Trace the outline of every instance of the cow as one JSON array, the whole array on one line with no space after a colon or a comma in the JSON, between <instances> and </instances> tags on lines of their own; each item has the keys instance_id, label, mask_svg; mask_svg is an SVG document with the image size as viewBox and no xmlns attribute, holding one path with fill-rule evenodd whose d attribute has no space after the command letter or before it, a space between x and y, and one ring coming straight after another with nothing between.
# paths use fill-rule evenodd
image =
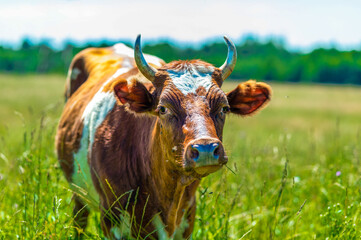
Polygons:
<instances>
[{"instance_id":1,"label":"cow","mask_svg":"<svg viewBox=\"0 0 361 240\"><path fill-rule=\"evenodd\" d=\"M228 38L224 36L228 49L228 55L223 65L218 68L209 63L199 60L182 60L166 63L158 57L142 53L140 39L138 34L134 50L121 43L105 48L89 48L82 51L75 56L69 69L65 93L66 103L58 125L56 137L56 150L60 165L73 192L74 210L74 223L78 229L86 229L88 213L92 208L99 209L101 214L101 227L105 237L113 239L125 238L178 239L189 239L192 233L195 219L196 203L196 190L202 178L220 169L229 160L222 144L222 133L227 113L232 113L241 116L250 116L268 104L271 96L271 87L264 83L251 80L241 83L227 94L221 90L222 83L232 72L236 64L237 54L235 46Z\"/></svg>"}]
</instances>

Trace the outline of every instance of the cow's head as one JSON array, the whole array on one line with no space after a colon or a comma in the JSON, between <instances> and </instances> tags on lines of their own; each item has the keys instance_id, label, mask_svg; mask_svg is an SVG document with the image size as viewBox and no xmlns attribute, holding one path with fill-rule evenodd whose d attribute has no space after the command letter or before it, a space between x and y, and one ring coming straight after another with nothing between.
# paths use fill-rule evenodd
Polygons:
<instances>
[{"instance_id":1,"label":"cow's head","mask_svg":"<svg viewBox=\"0 0 361 240\"><path fill-rule=\"evenodd\" d=\"M226 116L229 113L246 116L256 112L270 100L271 89L267 84L250 81L239 84L235 89L228 93L224 93L221 89L222 83L231 73L236 63L236 49L233 43L225 37L228 48L228 55L226 61L221 67L217 68L210 64L199 60L185 61L175 61L165 65L158 69L154 68L147 63L141 51L140 42L140 36L138 36L135 46L135 60L138 68L145 77L152 82L150 87L136 79L119 83L113 88L121 103L126 104L131 111L138 113L148 112L157 116L156 133L155 139L161 148L165 158L186 175L191 175L197 177L205 176L217 170L228 161L222 142L222 134Z\"/></svg>"}]
</instances>

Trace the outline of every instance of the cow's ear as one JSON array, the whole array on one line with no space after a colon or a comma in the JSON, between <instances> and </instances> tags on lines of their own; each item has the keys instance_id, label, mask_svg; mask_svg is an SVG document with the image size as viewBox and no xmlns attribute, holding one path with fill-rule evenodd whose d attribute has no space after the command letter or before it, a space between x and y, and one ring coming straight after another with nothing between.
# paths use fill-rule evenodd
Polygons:
<instances>
[{"instance_id":1,"label":"cow's ear","mask_svg":"<svg viewBox=\"0 0 361 240\"><path fill-rule=\"evenodd\" d=\"M153 88L152 84L144 84L134 79L129 82L125 80L118 82L114 85L114 91L116 96L118 100L118 104L125 105L131 110L135 112L140 113L151 111L153 109L154 101L152 95L149 91Z\"/></svg>"},{"instance_id":2,"label":"cow's ear","mask_svg":"<svg viewBox=\"0 0 361 240\"><path fill-rule=\"evenodd\" d=\"M245 116L256 112L266 105L270 100L271 95L272 91L269 85L261 82L257 82L253 80L248 81L240 84L233 90L227 94L227 98L229 103L231 112L237 114Z\"/></svg>"}]
</instances>

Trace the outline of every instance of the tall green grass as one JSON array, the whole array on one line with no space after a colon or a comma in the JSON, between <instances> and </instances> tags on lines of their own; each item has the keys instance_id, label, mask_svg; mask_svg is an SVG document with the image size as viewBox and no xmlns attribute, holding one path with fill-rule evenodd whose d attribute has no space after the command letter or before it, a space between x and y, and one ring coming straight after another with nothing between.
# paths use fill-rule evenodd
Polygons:
<instances>
[{"instance_id":1,"label":"tall green grass","mask_svg":"<svg viewBox=\"0 0 361 240\"><path fill-rule=\"evenodd\" d=\"M361 161L361 89L356 87L330 86L279 85L272 84L274 95L269 107L256 116L244 118L229 115L224 131L224 144L229 156L228 168L223 169L205 178L202 182L197 194L197 212L193 239L359 239L361 235ZM0 191L0 239L71 239L75 237L73 223L71 197L72 193L59 167L54 152L54 137L57 121L62 111L64 76L26 76L0 75ZM88 239L103 239L98 212L90 215L90 223L85 233ZM226 83L224 89L232 89L236 83Z\"/></svg>"}]
</instances>

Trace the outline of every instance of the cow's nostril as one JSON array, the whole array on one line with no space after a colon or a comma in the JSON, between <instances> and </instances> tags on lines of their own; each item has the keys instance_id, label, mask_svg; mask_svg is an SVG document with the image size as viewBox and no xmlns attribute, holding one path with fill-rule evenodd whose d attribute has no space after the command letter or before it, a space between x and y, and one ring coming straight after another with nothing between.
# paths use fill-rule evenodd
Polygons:
<instances>
[{"instance_id":1,"label":"cow's nostril","mask_svg":"<svg viewBox=\"0 0 361 240\"><path fill-rule=\"evenodd\" d=\"M216 158L218 158L220 154L220 148L218 143L214 143L213 145L215 148L213 152L213 156Z\"/></svg>"}]
</instances>

